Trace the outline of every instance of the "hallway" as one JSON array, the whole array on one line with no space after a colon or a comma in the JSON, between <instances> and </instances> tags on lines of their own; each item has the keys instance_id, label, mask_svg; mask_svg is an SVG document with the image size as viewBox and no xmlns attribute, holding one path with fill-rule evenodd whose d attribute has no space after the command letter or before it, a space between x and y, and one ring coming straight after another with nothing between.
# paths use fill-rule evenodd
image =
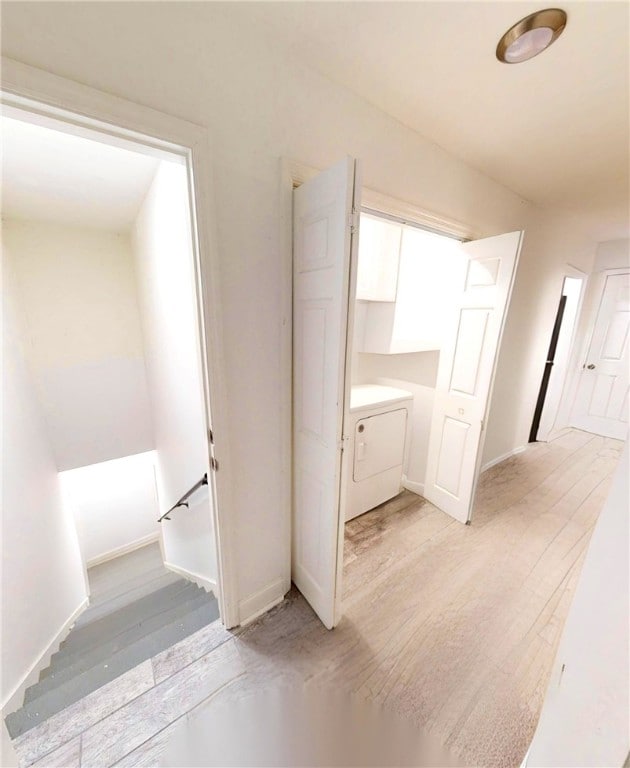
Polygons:
<instances>
[{"instance_id":1,"label":"hallway","mask_svg":"<svg viewBox=\"0 0 630 768\"><path fill-rule=\"evenodd\" d=\"M407 492L374 511L352 521L346 528L344 619L334 631L327 632L295 589L278 608L245 628L229 633L215 622L24 734L14 742L22 765L71 766L155 765L171 734L193 709L196 717L253 689L284 683L321 682L379 702L436 735L465 765L518 766L534 734L559 639L592 530L603 503L623 443L572 430L550 444L540 443L482 474L472 526L462 526L420 498Z\"/></svg>"}]
</instances>

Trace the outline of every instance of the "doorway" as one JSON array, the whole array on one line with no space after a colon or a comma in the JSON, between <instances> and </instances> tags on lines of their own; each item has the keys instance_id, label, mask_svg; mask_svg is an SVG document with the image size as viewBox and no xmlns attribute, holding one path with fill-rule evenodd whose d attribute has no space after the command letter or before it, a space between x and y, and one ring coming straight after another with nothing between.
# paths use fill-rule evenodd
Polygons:
<instances>
[{"instance_id":1,"label":"doorway","mask_svg":"<svg viewBox=\"0 0 630 768\"><path fill-rule=\"evenodd\" d=\"M30 340L30 366L59 472L63 475L64 496L76 519L84 570L157 541L165 568L213 592L223 604L217 530L219 515L215 477L217 465L209 402L217 398L209 384L218 377L210 361L200 250L190 149L4 93L3 133L5 138L4 233L22 301L24 332Z\"/></svg>"},{"instance_id":2,"label":"doorway","mask_svg":"<svg viewBox=\"0 0 630 768\"><path fill-rule=\"evenodd\" d=\"M547 354L544 370L529 437L529 442L548 441L553 435L556 428L556 422L567 378L571 350L575 336L575 330L583 293L584 279L575 269L575 275L565 277Z\"/></svg>"},{"instance_id":3,"label":"doorway","mask_svg":"<svg viewBox=\"0 0 630 768\"><path fill-rule=\"evenodd\" d=\"M329 629L335 626L341 615L341 565L343 554L343 526L348 509L364 511L370 499L381 498L398 472L397 491L401 490L401 474L406 462L406 425L413 397L406 389L382 398L383 383L364 384L378 395L371 413L359 421L352 418L353 339L357 332L384 355L434 350L437 344L426 339L440 330L444 298L433 294L429 268L421 287L434 310L432 320L416 317L420 302L414 297L412 276L419 263L413 243L436 237L373 209L362 214L358 162L349 158L301 185L294 191L293 246L294 268L294 382L293 415L294 432L293 543L292 573L294 582ZM444 339L439 353L423 492L426 498L462 523L470 520L497 357L522 239L521 231L453 246L458 254L443 272L454 275L452 296L451 313L446 312ZM372 232L366 254L367 275L358 263L361 226ZM375 305L372 312L354 313L358 285ZM411 292L406 308L395 307L400 293ZM410 258L401 261L402 243ZM352 499L353 484L363 485ZM400 442L399 450L391 450L394 441Z\"/></svg>"}]
</instances>

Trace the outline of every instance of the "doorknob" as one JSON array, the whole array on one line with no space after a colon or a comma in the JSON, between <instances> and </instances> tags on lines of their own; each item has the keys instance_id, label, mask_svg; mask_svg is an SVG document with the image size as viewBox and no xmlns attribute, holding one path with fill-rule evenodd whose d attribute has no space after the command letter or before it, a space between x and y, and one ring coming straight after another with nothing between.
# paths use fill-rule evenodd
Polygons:
<instances>
[{"instance_id":1,"label":"doorknob","mask_svg":"<svg viewBox=\"0 0 630 768\"><path fill-rule=\"evenodd\" d=\"M586 366L588 370L594 370L596 367L596 365L591 363Z\"/></svg>"}]
</instances>

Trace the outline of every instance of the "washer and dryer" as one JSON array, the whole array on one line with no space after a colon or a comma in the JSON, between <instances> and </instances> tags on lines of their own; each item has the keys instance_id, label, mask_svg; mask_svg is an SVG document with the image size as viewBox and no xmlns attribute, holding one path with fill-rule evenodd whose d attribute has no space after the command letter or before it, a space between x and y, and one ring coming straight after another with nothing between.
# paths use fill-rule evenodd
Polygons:
<instances>
[{"instance_id":1,"label":"washer and dryer","mask_svg":"<svg viewBox=\"0 0 630 768\"><path fill-rule=\"evenodd\" d=\"M405 390L387 386L370 384L353 386L351 390L350 419L352 470L347 489L346 522L395 496L402 490L402 474L408 451L409 435L408 425L412 410L413 394Z\"/></svg>"}]
</instances>

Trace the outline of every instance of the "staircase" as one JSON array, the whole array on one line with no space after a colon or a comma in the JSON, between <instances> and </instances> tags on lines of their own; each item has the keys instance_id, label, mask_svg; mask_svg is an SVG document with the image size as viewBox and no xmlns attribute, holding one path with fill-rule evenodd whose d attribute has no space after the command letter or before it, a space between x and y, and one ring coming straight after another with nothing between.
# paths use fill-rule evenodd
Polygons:
<instances>
[{"instance_id":1,"label":"staircase","mask_svg":"<svg viewBox=\"0 0 630 768\"><path fill-rule=\"evenodd\" d=\"M27 689L22 708L6 717L6 724L11 737L15 738L132 668L182 640L218 618L219 614L216 598L194 584L183 579L178 580L104 615L102 605L87 610L51 659L51 665L41 672L39 682Z\"/></svg>"}]
</instances>

